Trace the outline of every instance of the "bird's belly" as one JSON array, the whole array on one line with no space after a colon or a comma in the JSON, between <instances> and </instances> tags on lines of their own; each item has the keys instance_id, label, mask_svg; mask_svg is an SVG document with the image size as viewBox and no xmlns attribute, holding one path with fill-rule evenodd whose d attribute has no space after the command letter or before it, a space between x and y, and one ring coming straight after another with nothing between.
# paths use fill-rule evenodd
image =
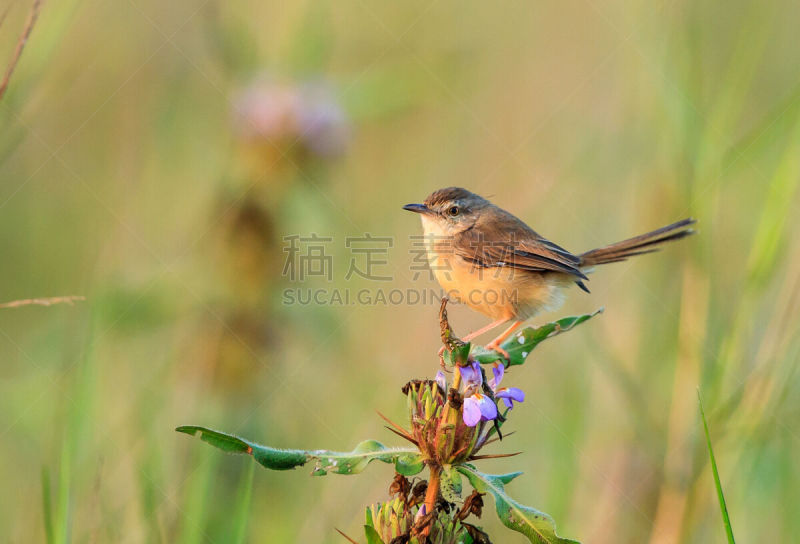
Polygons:
<instances>
[{"instance_id":1,"label":"bird's belly","mask_svg":"<svg viewBox=\"0 0 800 544\"><path fill-rule=\"evenodd\" d=\"M481 268L457 256L452 255L446 256L436 255L435 264L431 259L431 265L438 281L445 291L448 297L494 319L527 319L544 310L557 309L563 303L562 288L565 282L554 274L527 271L505 267Z\"/></svg>"}]
</instances>

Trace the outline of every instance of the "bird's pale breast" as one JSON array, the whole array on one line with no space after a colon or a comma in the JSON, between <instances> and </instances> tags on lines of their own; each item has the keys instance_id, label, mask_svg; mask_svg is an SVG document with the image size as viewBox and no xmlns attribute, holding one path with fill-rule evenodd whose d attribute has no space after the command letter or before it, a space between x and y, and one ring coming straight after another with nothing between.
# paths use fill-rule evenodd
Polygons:
<instances>
[{"instance_id":1,"label":"bird's pale breast","mask_svg":"<svg viewBox=\"0 0 800 544\"><path fill-rule=\"evenodd\" d=\"M562 291L570 281L561 274L536 272L503 266L481 267L455 254L453 248L453 238L435 222L422 217L429 266L448 297L494 319L527 319L544 310L554 310L561 306L564 298Z\"/></svg>"}]
</instances>

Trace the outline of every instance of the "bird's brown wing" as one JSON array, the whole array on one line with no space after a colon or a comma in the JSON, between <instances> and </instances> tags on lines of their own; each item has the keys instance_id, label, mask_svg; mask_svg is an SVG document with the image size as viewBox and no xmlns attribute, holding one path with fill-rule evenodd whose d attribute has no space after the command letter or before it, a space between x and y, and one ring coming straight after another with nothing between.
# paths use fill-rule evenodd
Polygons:
<instances>
[{"instance_id":1,"label":"bird's brown wing","mask_svg":"<svg viewBox=\"0 0 800 544\"><path fill-rule=\"evenodd\" d=\"M589 279L580 269L581 259L563 248L543 238L514 217L516 221L508 225L501 225L508 228L472 228L455 235L453 246L455 254L481 268L506 267L529 271L546 272L550 271L568 274L581 279Z\"/></svg>"}]
</instances>

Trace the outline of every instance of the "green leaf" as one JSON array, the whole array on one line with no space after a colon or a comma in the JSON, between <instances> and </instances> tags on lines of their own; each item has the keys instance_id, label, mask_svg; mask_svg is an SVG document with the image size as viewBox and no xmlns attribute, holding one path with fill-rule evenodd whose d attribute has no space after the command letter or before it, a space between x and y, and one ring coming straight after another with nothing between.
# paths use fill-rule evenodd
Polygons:
<instances>
[{"instance_id":1,"label":"green leaf","mask_svg":"<svg viewBox=\"0 0 800 544\"><path fill-rule=\"evenodd\" d=\"M364 525L364 529L367 542L367 544L384 544L382 539L380 535L372 526L368 525Z\"/></svg>"},{"instance_id":2,"label":"green leaf","mask_svg":"<svg viewBox=\"0 0 800 544\"><path fill-rule=\"evenodd\" d=\"M413 476L420 473L425 468L424 460L417 448L400 448L414 453L399 455L395 461L395 470L404 476ZM387 463L392 461L383 461Z\"/></svg>"},{"instance_id":3,"label":"green leaf","mask_svg":"<svg viewBox=\"0 0 800 544\"><path fill-rule=\"evenodd\" d=\"M371 507L368 505L365 509L365 525L374 528L373 518L372 513Z\"/></svg>"},{"instance_id":4,"label":"green leaf","mask_svg":"<svg viewBox=\"0 0 800 544\"><path fill-rule=\"evenodd\" d=\"M498 516L503 524L511 529L523 534L534 544L580 544L576 541L562 538L557 535L555 524L550 516L533 508L520 504L508 496L504 489L505 485L522 473L518 472L502 475L491 475L478 472L473 466L467 464L458 466L458 470L467 477L473 487L479 492L484 493L488 492L493 496Z\"/></svg>"},{"instance_id":5,"label":"green leaf","mask_svg":"<svg viewBox=\"0 0 800 544\"><path fill-rule=\"evenodd\" d=\"M226 452L251 455L264 467L274 470L289 470L313 461L315 465L312 475L324 475L330 472L338 474L353 474L361 472L371 461L376 460L395 465L395 469L403 475L410 476L417 474L425 467L419 449L414 447L400 448L389 448L374 440L362 441L352 452L334 452L326 450L289 450L272 448L255 443L230 434L198 426L179 426L176 431L192 435L199 433L202 440Z\"/></svg>"},{"instance_id":6,"label":"green leaf","mask_svg":"<svg viewBox=\"0 0 800 544\"><path fill-rule=\"evenodd\" d=\"M698 388L698 400L700 408L700 412L703 423L707 446L709 454L711 466L716 488L718 500L727 537L729 544L735 544L735 542L724 496L713 451L708 427L699 390Z\"/></svg>"},{"instance_id":7,"label":"green leaf","mask_svg":"<svg viewBox=\"0 0 800 544\"><path fill-rule=\"evenodd\" d=\"M456 347L453 351L449 353L453 361L460 365L468 365L469 357L471 349L471 344L468 342L463 344Z\"/></svg>"},{"instance_id":8,"label":"green leaf","mask_svg":"<svg viewBox=\"0 0 800 544\"><path fill-rule=\"evenodd\" d=\"M461 475L453 465L444 465L442 469L441 480L441 486L440 491L445 500L452 503L457 501L461 497L462 487L462 480Z\"/></svg>"},{"instance_id":9,"label":"green leaf","mask_svg":"<svg viewBox=\"0 0 800 544\"><path fill-rule=\"evenodd\" d=\"M602 312L602 308L590 314L567 317L536 327L529 326L512 335L501 344L501 348L508 352L510 359L505 366L522 365L530 353L543 341L568 331ZM483 364L490 363L504 359L497 351L489 350L482 346L475 346L472 351L472 357L477 361Z\"/></svg>"}]
</instances>

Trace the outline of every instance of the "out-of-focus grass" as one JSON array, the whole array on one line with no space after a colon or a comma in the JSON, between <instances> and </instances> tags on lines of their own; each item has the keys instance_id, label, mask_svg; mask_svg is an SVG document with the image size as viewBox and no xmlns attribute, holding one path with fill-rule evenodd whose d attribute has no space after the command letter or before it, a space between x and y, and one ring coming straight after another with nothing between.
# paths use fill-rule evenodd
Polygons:
<instances>
[{"instance_id":1,"label":"out-of-focus grass","mask_svg":"<svg viewBox=\"0 0 800 544\"><path fill-rule=\"evenodd\" d=\"M53 515L52 508L51 487L49 470L43 467L42 474L42 514L46 540L46 544L53 544L54 540Z\"/></svg>"},{"instance_id":2,"label":"out-of-focus grass","mask_svg":"<svg viewBox=\"0 0 800 544\"><path fill-rule=\"evenodd\" d=\"M239 544L247 541L247 536L248 520L251 514L250 508L252 500L253 483L256 465L255 463L248 463L246 470L243 471L242 476L238 486L237 498L233 512L233 516L231 520L231 533L233 536L232 542Z\"/></svg>"},{"instance_id":3,"label":"out-of-focus grass","mask_svg":"<svg viewBox=\"0 0 800 544\"><path fill-rule=\"evenodd\" d=\"M0 301L67 294L87 295L77 306L0 309L0 480L16 494L0 508L0 525L13 541L166 542L341 542L332 527L356 535L366 503L384 498L391 475L388 467L372 467L361 477L312 479L304 473L266 473L173 434L176 424L195 423L226 429L275 446L344 449L368 435L390 442L373 410L400 421L405 415L399 388L409 378L433 375L438 344L436 306L283 307L278 290L292 284L274 277L257 300L239 300L222 230L245 195L274 203L275 237L314 232L333 235L334 282L321 287L435 287L425 275L413 282L408 235L420 233L417 221L399 209L441 186L460 184L489 196L565 247L579 252L692 214L700 220L698 235L661 253L596 271L589 295L573 292L562 314L583 313L604 305L607 311L585 329L541 348L534 365L508 376L530 399L516 409L507 448L526 451L517 459L491 461L490 472L525 469L529 486L511 489L515 496L554 515L561 533L589 542L709 542L720 536L716 500L694 402L696 387L703 388L717 459L727 468L726 498L740 541L790 541L800 530L793 506L800 501L798 360L799 255L800 103L795 3L638 3L556 2L466 6L449 2L400 4L160 3L48 3L0 108L0 286ZM229 114L236 89L263 70L281 79L326 79L352 118L353 139L346 156L327 163L252 167L231 135ZM396 236L386 285L344 278L349 258L343 237L365 233ZM14 7L0 32L0 51L9 51L25 10ZM459 334L485 323L481 317L456 307L450 314ZM503 542L522 542L487 517L488 530ZM236 305L259 308L253 321L230 310ZM216 365L220 352L236 364ZM280 270L284 255L270 256Z\"/></svg>"}]
</instances>

